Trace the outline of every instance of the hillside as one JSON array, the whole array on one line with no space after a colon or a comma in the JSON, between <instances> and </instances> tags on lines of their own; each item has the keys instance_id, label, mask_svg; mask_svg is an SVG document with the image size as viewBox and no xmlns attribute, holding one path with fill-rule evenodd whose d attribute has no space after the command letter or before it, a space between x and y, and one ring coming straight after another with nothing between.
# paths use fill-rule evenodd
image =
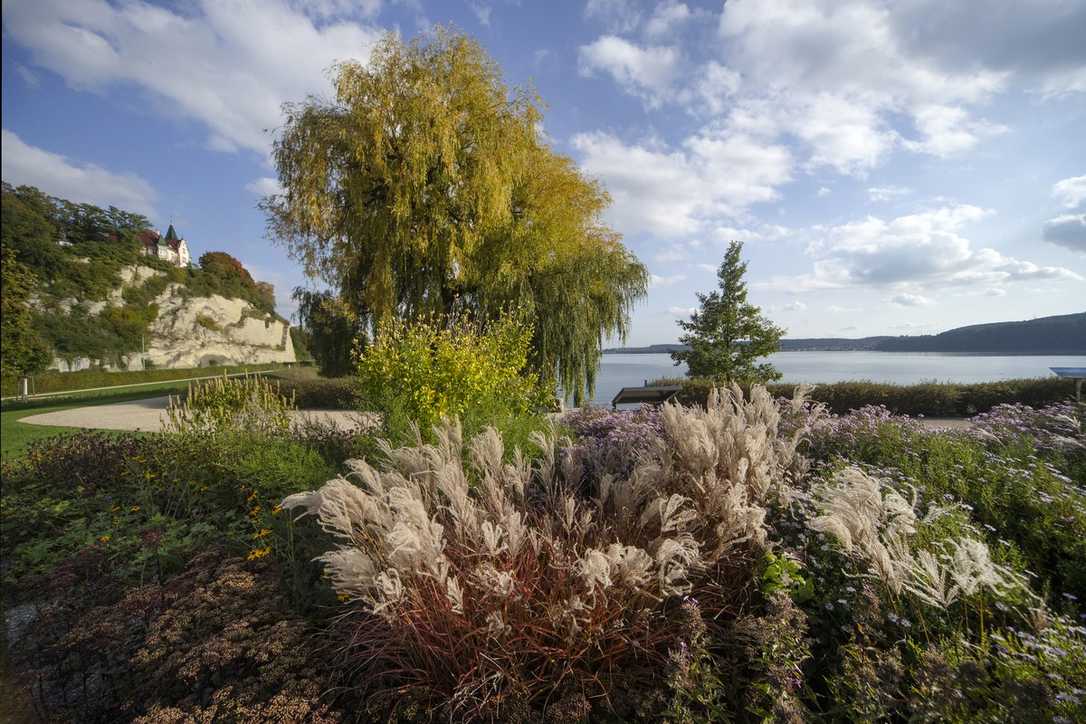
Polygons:
<instances>
[{"instance_id":1,"label":"hillside","mask_svg":"<svg viewBox=\"0 0 1086 724\"><path fill-rule=\"evenodd\" d=\"M943 352L981 354L1086 354L1086 312L1046 317L1030 320L973 325L957 328L935 335L899 336L876 336L860 338L801 338L781 340L781 351L854 351L858 350L896 352ZM642 347L608 348L603 353L668 353L685 347L678 344L659 344Z\"/></svg>"},{"instance_id":2,"label":"hillside","mask_svg":"<svg viewBox=\"0 0 1086 724\"><path fill-rule=\"evenodd\" d=\"M272 286L255 280L238 260L223 252L204 253L197 265L187 264L187 247L171 226L165 237L152 230L147 218L112 208L106 210L51 197L34 188L3 186L4 320L4 372L28 372L48 367L66 370L95 366L119 368L182 367L216 364L288 362L295 358L288 322L276 314Z\"/></svg>"}]
</instances>

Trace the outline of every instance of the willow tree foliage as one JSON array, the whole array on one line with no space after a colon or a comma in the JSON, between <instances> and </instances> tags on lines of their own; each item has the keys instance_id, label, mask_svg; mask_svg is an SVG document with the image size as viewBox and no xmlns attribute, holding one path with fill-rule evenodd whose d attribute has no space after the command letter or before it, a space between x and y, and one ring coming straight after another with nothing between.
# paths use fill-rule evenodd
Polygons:
<instances>
[{"instance_id":1,"label":"willow tree foliage","mask_svg":"<svg viewBox=\"0 0 1086 724\"><path fill-rule=\"evenodd\" d=\"M762 316L760 309L747 301L747 289L743 278L748 265L741 260L742 242L732 241L717 272L719 290L697 295L701 306L688 321L678 321L685 333L678 340L690 348L671 353L676 363L687 362L689 376L707 378L722 382L762 383L780 378L781 374L768 362L758 364L756 360L779 350L779 342L784 331Z\"/></svg>"},{"instance_id":2,"label":"willow tree foliage","mask_svg":"<svg viewBox=\"0 0 1086 724\"><path fill-rule=\"evenodd\" d=\"M572 161L551 151L540 137L538 101L526 91L505 87L499 69L475 41L443 30L429 40L404 43L391 35L379 43L368 65L346 62L333 68L334 100L312 99L286 107L286 121L273 149L283 192L264 200L271 236L282 241L310 275L324 279L376 329L386 318L413 319L442 314L494 319L512 307L525 308L533 315L532 367L579 398L591 386L603 337L626 335L631 303L646 292L647 272L600 218L611 199L599 184L582 176Z\"/></svg>"}]
</instances>

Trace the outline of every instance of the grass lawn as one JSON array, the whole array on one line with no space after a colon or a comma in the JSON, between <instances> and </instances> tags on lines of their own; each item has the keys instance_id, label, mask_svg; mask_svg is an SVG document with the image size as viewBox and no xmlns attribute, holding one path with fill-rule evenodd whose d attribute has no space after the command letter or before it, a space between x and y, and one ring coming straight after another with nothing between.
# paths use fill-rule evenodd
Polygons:
<instances>
[{"instance_id":1,"label":"grass lawn","mask_svg":"<svg viewBox=\"0 0 1086 724\"><path fill-rule=\"evenodd\" d=\"M6 461L21 455L28 445L36 440L62 434L71 434L78 432L80 428L35 425L19 422L22 418L38 414L88 406L123 402L180 393L186 389L188 383L174 381L147 386L135 391L130 390L110 391L55 399L9 404L0 414L0 458Z\"/></svg>"}]
</instances>

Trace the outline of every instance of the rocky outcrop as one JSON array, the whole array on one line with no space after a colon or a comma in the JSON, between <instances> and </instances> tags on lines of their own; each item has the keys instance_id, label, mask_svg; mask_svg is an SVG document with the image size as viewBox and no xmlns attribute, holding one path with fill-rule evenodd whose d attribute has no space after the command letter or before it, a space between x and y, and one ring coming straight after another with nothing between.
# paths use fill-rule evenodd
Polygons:
<instances>
[{"instance_id":1,"label":"rocky outcrop","mask_svg":"<svg viewBox=\"0 0 1086 724\"><path fill-rule=\"evenodd\" d=\"M143 355L134 355L137 368L139 356L157 367L193 367L214 364L255 364L296 361L288 323L257 311L248 301L218 296L184 298L181 287L175 284L167 288L156 300L159 307L158 317L151 327L151 341Z\"/></svg>"},{"instance_id":2,"label":"rocky outcrop","mask_svg":"<svg viewBox=\"0 0 1086 724\"><path fill-rule=\"evenodd\" d=\"M125 368L138 369L150 366L162 368L241 364L290 363L296 360L288 323L258 310L246 300L215 295L204 297L189 296L182 284L172 283L154 299L159 315L150 325L144 349L124 357ZM110 307L124 305L123 289L139 286L164 273L143 265L134 265L121 269L119 287L112 290L107 300L85 303L89 314L96 315ZM91 359L79 358L69 363L58 358L54 360L53 369L76 370L91 366ZM65 298L58 303L59 313L68 313L78 300Z\"/></svg>"}]
</instances>

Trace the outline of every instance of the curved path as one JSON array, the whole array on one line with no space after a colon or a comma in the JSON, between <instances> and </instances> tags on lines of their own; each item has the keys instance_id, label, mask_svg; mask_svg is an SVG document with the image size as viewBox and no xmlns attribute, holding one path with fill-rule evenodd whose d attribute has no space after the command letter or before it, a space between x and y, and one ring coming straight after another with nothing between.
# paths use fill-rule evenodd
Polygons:
<instances>
[{"instance_id":1,"label":"curved path","mask_svg":"<svg viewBox=\"0 0 1086 724\"><path fill-rule=\"evenodd\" d=\"M166 411L170 396L162 396L127 402L88 406L22 417L18 422L38 425L98 429L155 432L162 431L168 418ZM291 413L293 424L306 419L334 425L343 430L369 427L373 422L371 417L357 412L337 410L298 410Z\"/></svg>"}]
</instances>

